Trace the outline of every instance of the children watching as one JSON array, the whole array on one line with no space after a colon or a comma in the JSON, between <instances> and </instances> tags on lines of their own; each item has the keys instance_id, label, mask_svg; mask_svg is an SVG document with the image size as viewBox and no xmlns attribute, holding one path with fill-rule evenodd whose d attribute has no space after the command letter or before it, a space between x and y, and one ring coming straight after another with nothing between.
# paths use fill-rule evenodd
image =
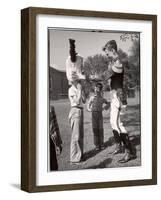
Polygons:
<instances>
[{"instance_id":1,"label":"children watching","mask_svg":"<svg viewBox=\"0 0 161 200\"><path fill-rule=\"evenodd\" d=\"M96 150L100 150L103 149L104 138L103 123L103 117L102 112L105 108L106 111L109 107L109 104L106 99L104 99L102 95L102 91L103 87L101 83L96 83L94 91L94 96L91 96L88 103L87 108L87 110L92 112L92 126L94 137L94 144L96 148ZM105 104L107 105L103 107L103 104Z\"/></svg>"}]
</instances>

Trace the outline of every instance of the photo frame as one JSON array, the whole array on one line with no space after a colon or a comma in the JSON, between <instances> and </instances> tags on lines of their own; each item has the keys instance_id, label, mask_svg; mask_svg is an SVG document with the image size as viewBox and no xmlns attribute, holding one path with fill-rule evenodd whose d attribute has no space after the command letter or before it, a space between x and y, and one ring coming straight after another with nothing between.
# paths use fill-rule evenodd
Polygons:
<instances>
[{"instance_id":1,"label":"photo frame","mask_svg":"<svg viewBox=\"0 0 161 200\"><path fill-rule=\"evenodd\" d=\"M21 11L21 189L28 192L39 192L69 190L89 189L146 185L153 185L157 184L157 16L144 14L120 13L76 10L28 7ZM48 144L42 141L47 141L47 135L49 131L47 126L48 120L48 80L49 52L48 45L50 41L48 39L48 30L51 26L55 28L75 28L80 29L84 28L92 30L96 32L104 30L130 32L139 32L142 34L141 41L142 41L140 54L141 66L140 72L141 82L141 114L142 138L141 140L142 144L141 155L142 159L141 166L132 168L112 169L109 176L108 168L95 171L93 170L64 171L54 172L52 174L47 171L47 161L42 158L47 158ZM121 174L120 177L117 178L117 174Z\"/></svg>"}]
</instances>

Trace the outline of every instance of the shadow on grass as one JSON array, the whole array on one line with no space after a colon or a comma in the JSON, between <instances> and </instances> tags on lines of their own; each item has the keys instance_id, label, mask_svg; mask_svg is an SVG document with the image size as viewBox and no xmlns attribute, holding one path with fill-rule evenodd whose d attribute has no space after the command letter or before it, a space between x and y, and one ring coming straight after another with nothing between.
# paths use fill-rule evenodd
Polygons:
<instances>
[{"instance_id":1,"label":"shadow on grass","mask_svg":"<svg viewBox=\"0 0 161 200\"><path fill-rule=\"evenodd\" d=\"M89 158L93 157L99 153L99 152L103 150L99 150L99 151L95 149L93 149L89 151L84 153L83 160L84 161L88 160ZM140 135L131 135L130 138L131 143L132 143L134 149L133 149L136 153L136 146L140 145ZM109 140L104 143L104 148L107 148L115 144L115 142L114 137L110 137Z\"/></svg>"},{"instance_id":2,"label":"shadow on grass","mask_svg":"<svg viewBox=\"0 0 161 200\"><path fill-rule=\"evenodd\" d=\"M92 169L103 168L107 168L110 163L112 162L112 158L109 158L105 159L102 163L101 161L98 165L90 166L84 169Z\"/></svg>"},{"instance_id":3,"label":"shadow on grass","mask_svg":"<svg viewBox=\"0 0 161 200\"><path fill-rule=\"evenodd\" d=\"M136 132L136 128L139 127L138 130L140 129L140 113L137 111L140 109L140 105L139 104L137 105L128 106L128 109L133 112L128 113L123 116L123 120L125 127L128 126L136 126L135 130ZM92 157L93 157L98 154L101 150L99 151L95 149L93 149L89 151L84 153L83 161L85 161ZM135 152L136 150L136 146L140 145L140 136L139 134L137 135L132 135L131 134L130 139L133 145L134 149ZM110 137L104 144L104 148L107 148L115 144L115 142L114 137ZM105 117L106 122L108 119L109 121L109 116L107 117ZM99 168L98 166L95 168Z\"/></svg>"},{"instance_id":4,"label":"shadow on grass","mask_svg":"<svg viewBox=\"0 0 161 200\"><path fill-rule=\"evenodd\" d=\"M83 161L85 161L92 157L93 157L97 154L103 150L99 150L93 149L92 150L85 152L83 156ZM113 145L114 143L114 138L112 137L110 137L108 141L106 141L103 145L104 148L106 148Z\"/></svg>"}]
</instances>

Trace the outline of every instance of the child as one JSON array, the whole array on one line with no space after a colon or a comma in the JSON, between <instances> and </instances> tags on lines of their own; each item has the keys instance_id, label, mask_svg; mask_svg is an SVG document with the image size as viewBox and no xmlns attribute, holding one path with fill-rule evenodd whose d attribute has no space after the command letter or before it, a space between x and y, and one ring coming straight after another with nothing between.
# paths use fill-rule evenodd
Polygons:
<instances>
[{"instance_id":1,"label":"child","mask_svg":"<svg viewBox=\"0 0 161 200\"><path fill-rule=\"evenodd\" d=\"M92 125L94 137L94 143L96 147L96 150L100 150L103 149L104 138L103 129L103 117L102 112L104 108L106 111L109 107L109 103L102 97L102 91L103 87L101 83L96 83L95 88L95 92L94 96L91 96L89 100L89 102L87 106L88 111L91 111L92 113ZM103 108L103 104L105 104L107 105Z\"/></svg>"},{"instance_id":2,"label":"child","mask_svg":"<svg viewBox=\"0 0 161 200\"><path fill-rule=\"evenodd\" d=\"M122 149L121 142L122 140L120 136L120 127L118 127L118 120L120 117L120 108L123 108L125 109L127 104L126 96L124 88L125 88L124 73L124 67L119 56L116 40L111 40L107 42L103 48L103 50L107 56L111 61L107 67L108 68L107 73L103 74L105 75L105 79L108 80L110 79L110 88L111 104L110 121L113 132L114 137L116 145L116 147L113 153L114 154L122 153ZM120 101L118 99L117 90L120 90L120 88L122 92ZM122 132L126 132L125 128L122 125Z\"/></svg>"}]
</instances>

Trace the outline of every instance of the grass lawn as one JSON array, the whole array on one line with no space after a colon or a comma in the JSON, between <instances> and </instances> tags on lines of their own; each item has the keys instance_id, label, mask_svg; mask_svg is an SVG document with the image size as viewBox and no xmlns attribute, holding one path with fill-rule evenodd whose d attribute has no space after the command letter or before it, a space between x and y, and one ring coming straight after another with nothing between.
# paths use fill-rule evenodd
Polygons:
<instances>
[{"instance_id":1,"label":"grass lawn","mask_svg":"<svg viewBox=\"0 0 161 200\"><path fill-rule=\"evenodd\" d=\"M141 166L141 153L140 136L141 132L140 131L140 111L139 94L136 94L135 98L128 99L128 105L127 110L125 114L121 116L124 124L129 134L131 141L136 149L137 154L137 158L126 163L120 165L117 161L125 154L118 154L113 156L110 152L113 152L115 147L112 131L109 120L110 118L110 110L103 112L104 120L104 143L105 149L101 151L96 151L93 142L93 137L91 119L91 113L87 111L85 105L84 112L84 156L85 160L78 165L71 165L69 162L70 145L71 135L71 131L68 119L68 115L70 108L69 100L68 99L53 101L51 101L51 105L54 105L56 112L61 135L63 143L63 149L61 155L58 156L59 171L64 170L88 169L105 168L120 167ZM109 94L106 92L105 96L108 100Z\"/></svg>"}]
</instances>

